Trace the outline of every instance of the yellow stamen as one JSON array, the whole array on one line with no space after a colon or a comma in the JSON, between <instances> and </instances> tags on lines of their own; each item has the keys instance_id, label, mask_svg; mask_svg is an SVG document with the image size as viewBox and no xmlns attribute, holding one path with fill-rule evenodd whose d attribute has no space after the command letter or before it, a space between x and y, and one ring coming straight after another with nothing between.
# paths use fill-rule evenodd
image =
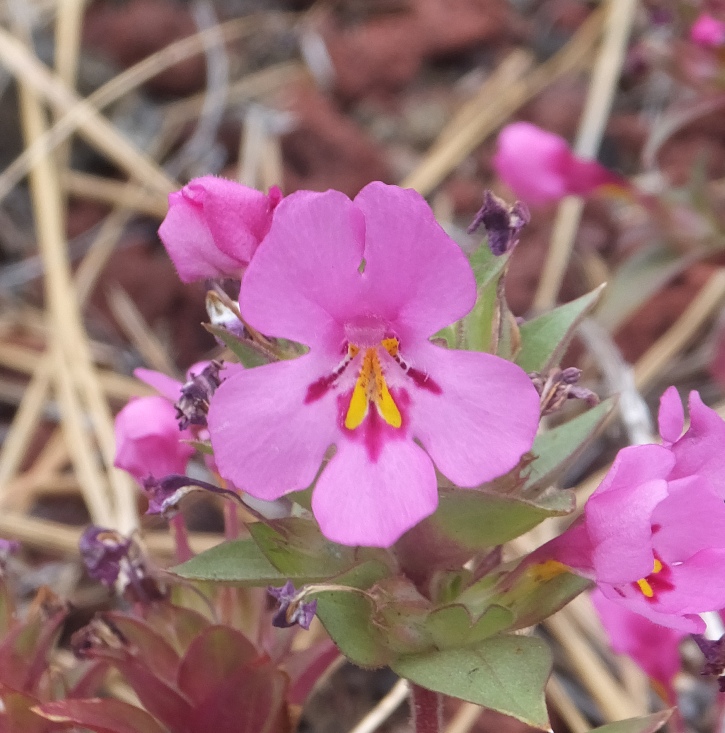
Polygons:
<instances>
[{"instance_id":1,"label":"yellow stamen","mask_svg":"<svg viewBox=\"0 0 725 733\"><path fill-rule=\"evenodd\" d=\"M641 579L636 582L645 597L650 598L654 597L654 592L649 582L645 579Z\"/></svg>"},{"instance_id":2,"label":"yellow stamen","mask_svg":"<svg viewBox=\"0 0 725 733\"><path fill-rule=\"evenodd\" d=\"M392 337L381 340L382 345L390 355L394 357L398 354L399 343L398 338Z\"/></svg>"},{"instance_id":3,"label":"yellow stamen","mask_svg":"<svg viewBox=\"0 0 725 733\"><path fill-rule=\"evenodd\" d=\"M402 425L402 418L399 410L387 386L376 348L368 348L363 357L358 378L356 382L345 419L345 427L352 430L358 427L367 416L370 402L374 403L380 416L391 426L397 428ZM397 339L385 339L382 344L390 354L393 348L397 354ZM348 348L348 353L352 358L359 352L359 348L351 344Z\"/></svg>"},{"instance_id":4,"label":"yellow stamen","mask_svg":"<svg viewBox=\"0 0 725 733\"><path fill-rule=\"evenodd\" d=\"M530 567L529 572L535 582L545 582L554 578L564 573L570 572L568 567L556 560L548 560Z\"/></svg>"},{"instance_id":5,"label":"yellow stamen","mask_svg":"<svg viewBox=\"0 0 725 733\"><path fill-rule=\"evenodd\" d=\"M653 573L658 573L662 571L663 567L662 563L657 559L655 558L654 562Z\"/></svg>"}]
</instances>

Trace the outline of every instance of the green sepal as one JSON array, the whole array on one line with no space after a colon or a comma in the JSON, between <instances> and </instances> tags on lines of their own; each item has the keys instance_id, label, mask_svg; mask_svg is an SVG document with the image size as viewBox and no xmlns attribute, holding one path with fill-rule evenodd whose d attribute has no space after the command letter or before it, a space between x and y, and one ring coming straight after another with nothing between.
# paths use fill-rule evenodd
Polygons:
<instances>
[{"instance_id":1,"label":"green sepal","mask_svg":"<svg viewBox=\"0 0 725 733\"><path fill-rule=\"evenodd\" d=\"M519 328L521 346L515 360L518 365L527 372L545 372L558 363L581 321L588 315L600 299L604 284L589 293L522 324Z\"/></svg>"},{"instance_id":2,"label":"green sepal","mask_svg":"<svg viewBox=\"0 0 725 733\"><path fill-rule=\"evenodd\" d=\"M529 725L544 730L550 728L544 697L544 689L550 673L552 664L551 652L545 642L535 637L517 636L496 636L488 639L472 648L450 649L403 656L389 665L397 674L423 687L477 704L513 717Z\"/></svg>"},{"instance_id":3,"label":"green sepal","mask_svg":"<svg viewBox=\"0 0 725 733\"><path fill-rule=\"evenodd\" d=\"M563 424L540 434L536 439L530 452L537 457L528 465L529 472L521 493L533 493L550 485L556 478L589 444L616 404L616 399L610 398Z\"/></svg>"},{"instance_id":4,"label":"green sepal","mask_svg":"<svg viewBox=\"0 0 725 733\"><path fill-rule=\"evenodd\" d=\"M273 360L262 348L256 345L252 341L246 340L241 340L225 328L209 324L203 324L204 328L210 333L223 342L226 347L231 351L245 368L252 368L267 364Z\"/></svg>"}]
</instances>

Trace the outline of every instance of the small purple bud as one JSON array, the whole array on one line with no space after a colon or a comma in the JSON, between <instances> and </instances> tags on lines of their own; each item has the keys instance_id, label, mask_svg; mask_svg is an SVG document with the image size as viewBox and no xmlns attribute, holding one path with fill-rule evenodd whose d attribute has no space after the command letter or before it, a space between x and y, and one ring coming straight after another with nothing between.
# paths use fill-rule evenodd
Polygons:
<instances>
[{"instance_id":1,"label":"small purple bud","mask_svg":"<svg viewBox=\"0 0 725 733\"><path fill-rule=\"evenodd\" d=\"M221 362L211 361L200 374L194 376L181 387L181 397L175 404L180 429L184 430L191 425L206 427L210 400L214 393L221 383L219 374L222 367Z\"/></svg>"},{"instance_id":2,"label":"small purple bud","mask_svg":"<svg viewBox=\"0 0 725 733\"><path fill-rule=\"evenodd\" d=\"M487 189L484 193L483 205L468 228L468 233L472 233L482 226L487 234L489 248L494 255L499 256L511 251L518 244L520 231L530 220L530 214L526 205L518 200L512 207Z\"/></svg>"},{"instance_id":3,"label":"small purple bud","mask_svg":"<svg viewBox=\"0 0 725 733\"><path fill-rule=\"evenodd\" d=\"M210 492L241 503L241 498L236 492L218 487L210 483L180 474L171 474L157 480L152 476L147 477L143 483L143 490L149 500L149 504L146 514L150 515L161 514L167 517L172 517L178 510L178 505L187 494L198 490Z\"/></svg>"},{"instance_id":4,"label":"small purple bud","mask_svg":"<svg viewBox=\"0 0 725 733\"><path fill-rule=\"evenodd\" d=\"M721 676L725 671L725 636L718 640L708 640L704 636L692 634L692 637L704 655L706 662L703 668L702 675L713 676ZM720 677L719 684L722 692L725 681L725 677Z\"/></svg>"},{"instance_id":5,"label":"small purple bud","mask_svg":"<svg viewBox=\"0 0 725 733\"><path fill-rule=\"evenodd\" d=\"M131 540L125 538L116 531L94 526L90 526L83 534L79 543L79 549L85 565L90 576L108 586L112 586L118 577L122 560L128 558L128 554L131 547Z\"/></svg>"},{"instance_id":6,"label":"small purple bud","mask_svg":"<svg viewBox=\"0 0 725 733\"><path fill-rule=\"evenodd\" d=\"M540 396L541 416L549 415L560 409L568 399L580 399L585 401L590 408L599 403L599 397L592 391L587 388L576 385L581 375L581 370L573 367L562 370L555 367L545 374L534 372L529 375Z\"/></svg>"},{"instance_id":7,"label":"small purple bud","mask_svg":"<svg viewBox=\"0 0 725 733\"><path fill-rule=\"evenodd\" d=\"M273 626L280 628L286 628L296 625L308 630L316 612L317 604L316 600L309 602L298 599L299 594L290 580L281 588L268 587L268 593L278 601L279 607L272 619Z\"/></svg>"}]
</instances>

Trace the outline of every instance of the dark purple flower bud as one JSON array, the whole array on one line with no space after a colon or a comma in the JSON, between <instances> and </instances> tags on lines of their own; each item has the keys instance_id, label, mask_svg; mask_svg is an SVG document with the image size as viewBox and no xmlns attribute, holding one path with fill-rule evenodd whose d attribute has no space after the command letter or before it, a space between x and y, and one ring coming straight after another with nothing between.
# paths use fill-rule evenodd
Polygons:
<instances>
[{"instance_id":1,"label":"dark purple flower bud","mask_svg":"<svg viewBox=\"0 0 725 733\"><path fill-rule=\"evenodd\" d=\"M285 585L279 588L268 587L268 593L278 601L279 607L272 620L273 627L285 628L297 625L308 630L316 612L317 601L303 601L292 582L288 581Z\"/></svg>"},{"instance_id":2,"label":"dark purple flower bud","mask_svg":"<svg viewBox=\"0 0 725 733\"><path fill-rule=\"evenodd\" d=\"M207 482L179 474L171 474L159 479L149 476L143 483L143 489L149 501L149 505L146 514L152 515L161 514L167 517L173 516L178 510L178 505L187 494L198 490L211 492L242 503L240 496L235 492L227 489L223 489Z\"/></svg>"},{"instance_id":3,"label":"dark purple flower bud","mask_svg":"<svg viewBox=\"0 0 725 733\"><path fill-rule=\"evenodd\" d=\"M556 367L545 374L534 372L529 375L540 396L541 416L550 415L560 409L568 399L580 399L585 401L590 408L599 403L599 397L589 389L576 384L581 376L581 370L572 367L562 370Z\"/></svg>"},{"instance_id":4,"label":"dark purple flower bud","mask_svg":"<svg viewBox=\"0 0 725 733\"><path fill-rule=\"evenodd\" d=\"M718 676L719 690L725 692L725 677L721 675L725 672L725 636L718 640L709 640L702 636L693 634L692 637L704 655L706 662L703 668L702 674L708 676Z\"/></svg>"},{"instance_id":5,"label":"dark purple flower bud","mask_svg":"<svg viewBox=\"0 0 725 733\"><path fill-rule=\"evenodd\" d=\"M116 531L95 526L91 526L83 534L79 543L79 551L90 576L108 586L112 586L118 577L121 569L121 562L128 558L128 554L132 544L130 540L125 538Z\"/></svg>"},{"instance_id":6,"label":"dark purple flower bud","mask_svg":"<svg viewBox=\"0 0 725 733\"><path fill-rule=\"evenodd\" d=\"M489 248L494 255L499 256L511 251L518 244L520 231L530 220L530 214L526 205L520 201L511 206L487 189L484 193L483 204L468 229L468 233L472 233L482 226L487 234Z\"/></svg>"},{"instance_id":7,"label":"dark purple flower bud","mask_svg":"<svg viewBox=\"0 0 725 733\"><path fill-rule=\"evenodd\" d=\"M212 396L221 383L219 374L223 364L212 360L199 375L195 375L181 387L181 397L175 404L180 429L183 430L192 425L204 427L207 425L207 417L210 401Z\"/></svg>"}]
</instances>

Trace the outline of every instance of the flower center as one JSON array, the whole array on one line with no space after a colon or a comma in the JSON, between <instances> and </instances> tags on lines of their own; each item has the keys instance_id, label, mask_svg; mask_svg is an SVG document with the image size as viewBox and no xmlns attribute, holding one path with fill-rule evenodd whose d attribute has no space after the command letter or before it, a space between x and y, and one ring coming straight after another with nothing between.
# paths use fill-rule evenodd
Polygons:
<instances>
[{"instance_id":1,"label":"flower center","mask_svg":"<svg viewBox=\"0 0 725 733\"><path fill-rule=\"evenodd\" d=\"M392 396L386 382L378 352L378 346L365 348L362 358L360 369L345 418L345 427L353 430L361 425L368 413L370 404L374 404L380 417L388 424L395 428L401 427L402 421L401 413ZM395 337L382 339L380 344L393 358L397 357L399 344ZM350 343L348 347L348 359L352 359L360 353L361 348L355 344Z\"/></svg>"},{"instance_id":2,"label":"flower center","mask_svg":"<svg viewBox=\"0 0 725 733\"><path fill-rule=\"evenodd\" d=\"M647 576L638 580L633 584L643 595L648 600L656 600L656 595L661 592L672 590L674 586L671 580L671 570L655 556L652 572Z\"/></svg>"}]
</instances>

